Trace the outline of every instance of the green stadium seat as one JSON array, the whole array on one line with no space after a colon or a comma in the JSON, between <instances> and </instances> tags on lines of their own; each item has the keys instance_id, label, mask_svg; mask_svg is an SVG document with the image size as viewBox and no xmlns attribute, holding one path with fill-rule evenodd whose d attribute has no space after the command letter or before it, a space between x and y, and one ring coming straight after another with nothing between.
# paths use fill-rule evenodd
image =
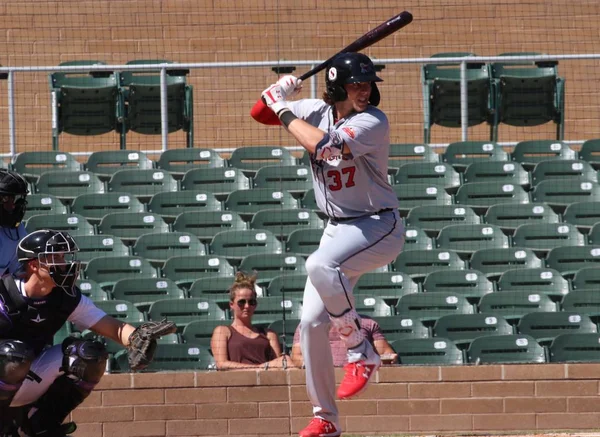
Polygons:
<instances>
[{"instance_id":1,"label":"green stadium seat","mask_svg":"<svg viewBox=\"0 0 600 437\"><path fill-rule=\"evenodd\" d=\"M199 320L188 323L183 329L181 335L184 343L197 344L210 348L211 340L214 329L218 326L229 324L227 321L219 320Z\"/></svg>"},{"instance_id":2,"label":"green stadium seat","mask_svg":"<svg viewBox=\"0 0 600 437\"><path fill-rule=\"evenodd\" d=\"M572 312L570 309L558 312L535 312L524 315L520 320L517 326L518 332L535 338L538 343L543 346L548 346L556 336L565 333L597 333L597 327L588 316L580 312Z\"/></svg>"},{"instance_id":3,"label":"green stadium seat","mask_svg":"<svg viewBox=\"0 0 600 437\"><path fill-rule=\"evenodd\" d=\"M296 273L294 274L285 274L274 277L269 284L267 288L267 292L268 296L294 296L303 297L304 292L307 281L307 273Z\"/></svg>"},{"instance_id":4,"label":"green stadium seat","mask_svg":"<svg viewBox=\"0 0 600 437\"><path fill-rule=\"evenodd\" d=\"M515 146L511 154L511 159L522 164L526 170L533 170L536 164L543 161L552 160L572 160L577 159L577 153L564 142L555 140L529 140L518 142Z\"/></svg>"},{"instance_id":5,"label":"green stadium seat","mask_svg":"<svg viewBox=\"0 0 600 437\"><path fill-rule=\"evenodd\" d=\"M596 332L596 326L600 321L600 296L598 292L588 290L587 292L580 292L570 293L564 296L561 304L562 312L570 312L583 315L590 318L593 323L593 329L595 330L590 332Z\"/></svg>"},{"instance_id":6,"label":"green stadium seat","mask_svg":"<svg viewBox=\"0 0 600 437\"><path fill-rule=\"evenodd\" d=\"M542 293L537 289L531 290L502 291L488 294L482 297L478 305L479 312L493 314L504 317L510 323L514 325L526 314L533 312L550 312L557 311L557 304L553 302L549 295Z\"/></svg>"},{"instance_id":7,"label":"green stadium seat","mask_svg":"<svg viewBox=\"0 0 600 437\"><path fill-rule=\"evenodd\" d=\"M126 108L124 127L125 132L130 130L144 135L161 135L161 78L158 70L152 70L136 71L128 70L120 72L119 79ZM182 130L186 133L186 146L192 148L194 143L193 102L193 87L186 81L187 70L176 69L178 70L167 70L166 78L167 98L168 132L170 133ZM128 61L126 65L173 63L170 61L157 59Z\"/></svg>"},{"instance_id":8,"label":"green stadium seat","mask_svg":"<svg viewBox=\"0 0 600 437\"><path fill-rule=\"evenodd\" d=\"M543 181L536 185L531 195L533 202L544 202L552 206L558 212L564 212L567 206L575 202L581 202L600 201L600 184L585 180L571 179L567 179L557 183L552 180Z\"/></svg>"},{"instance_id":9,"label":"green stadium seat","mask_svg":"<svg viewBox=\"0 0 600 437\"><path fill-rule=\"evenodd\" d=\"M431 128L435 125L454 128L461 128L461 73L460 64L423 64L421 71L423 94L424 122L424 143L431 143ZM492 104L493 100L489 68L487 64L478 63L468 63L466 72L468 111L468 127L475 126L485 122L490 123L490 139L495 139L495 127L492 121ZM431 55L431 57L465 57L472 56L475 54L462 52L454 53L449 52Z\"/></svg>"},{"instance_id":10,"label":"green stadium seat","mask_svg":"<svg viewBox=\"0 0 600 437\"><path fill-rule=\"evenodd\" d=\"M324 229L324 221L313 211L308 209L286 208L273 208L271 209L262 209L256 212L252 218L249 225L250 229L265 229L270 231L281 240L285 241L291 232L301 229Z\"/></svg>"},{"instance_id":11,"label":"green stadium seat","mask_svg":"<svg viewBox=\"0 0 600 437\"><path fill-rule=\"evenodd\" d=\"M165 233L169 232L169 227L159 214L140 212L142 213L132 212L118 212L106 214L102 219L98 227L98 234L113 235L120 238L127 244L132 244L139 237L144 234L151 233Z\"/></svg>"},{"instance_id":12,"label":"green stadium seat","mask_svg":"<svg viewBox=\"0 0 600 437\"><path fill-rule=\"evenodd\" d=\"M148 211L161 215L165 221L169 223L174 221L180 214L193 212L198 213L206 211L214 212L222 209L221 203L212 192L179 191L177 192L163 192L153 195L147 206Z\"/></svg>"},{"instance_id":13,"label":"green stadium seat","mask_svg":"<svg viewBox=\"0 0 600 437\"><path fill-rule=\"evenodd\" d=\"M520 290L541 293L550 296L553 300L558 301L565 295L569 293L569 284L568 280L562 277L558 271L550 268L531 268L525 269L521 268L517 269L508 270L501 275L497 283L497 288L499 292Z\"/></svg>"},{"instance_id":14,"label":"green stadium seat","mask_svg":"<svg viewBox=\"0 0 600 437\"><path fill-rule=\"evenodd\" d=\"M482 296L494 292L494 283L487 279L484 274L476 270L470 269L464 270L440 270L429 273L425 278L423 284L423 291L427 293L441 292L448 293L458 293L465 297L472 304L477 304Z\"/></svg>"},{"instance_id":15,"label":"green stadium seat","mask_svg":"<svg viewBox=\"0 0 600 437\"><path fill-rule=\"evenodd\" d=\"M101 220L106 214L118 212L141 213L145 211L144 205L134 196L128 193L113 192L98 194L82 194L75 197L71 206L71 211L85 217L90 223L99 224Z\"/></svg>"},{"instance_id":16,"label":"green stadium seat","mask_svg":"<svg viewBox=\"0 0 600 437\"><path fill-rule=\"evenodd\" d=\"M128 192L146 202L154 195L160 192L173 192L178 190L177 181L168 173L162 170L150 169L144 170L120 170L113 174L108 183L108 190L112 192Z\"/></svg>"},{"instance_id":17,"label":"green stadium seat","mask_svg":"<svg viewBox=\"0 0 600 437\"><path fill-rule=\"evenodd\" d=\"M424 277L431 272L438 270L457 270L465 268L465 263L460 257L458 253L451 250L433 249L431 250L419 250L405 251L401 252L393 263L394 271L404 273L414 278Z\"/></svg>"},{"instance_id":18,"label":"green stadium seat","mask_svg":"<svg viewBox=\"0 0 600 437\"><path fill-rule=\"evenodd\" d=\"M472 208L452 205L428 205L424 206L417 206L411 209L406 218L407 225L417 227L435 235L445 226L455 224L469 224L473 225L481 223L481 219Z\"/></svg>"},{"instance_id":19,"label":"green stadium seat","mask_svg":"<svg viewBox=\"0 0 600 437\"><path fill-rule=\"evenodd\" d=\"M540 223L553 224L561 222L559 215L555 213L549 205L541 203L532 203L530 204L502 204L490 206L484 218L485 223L492 224L500 227L503 231L512 235L518 226L524 224L535 224Z\"/></svg>"},{"instance_id":20,"label":"green stadium seat","mask_svg":"<svg viewBox=\"0 0 600 437\"><path fill-rule=\"evenodd\" d=\"M571 178L587 180L594 182L598 182L597 174L590 164L585 161L579 160L552 160L548 161L542 161L536 164L531 174L532 185L536 185L540 182L547 180L555 180L559 179L558 184L564 179Z\"/></svg>"},{"instance_id":21,"label":"green stadium seat","mask_svg":"<svg viewBox=\"0 0 600 437\"><path fill-rule=\"evenodd\" d=\"M157 270L146 260L140 257L130 256L106 256L91 259L84 270L84 277L95 281L104 289L110 289L118 280L126 278L141 278L145 277L152 278L158 278Z\"/></svg>"},{"instance_id":22,"label":"green stadium seat","mask_svg":"<svg viewBox=\"0 0 600 437\"><path fill-rule=\"evenodd\" d=\"M249 190L251 187L251 181L240 169L234 168L196 168L190 170L185 173L181 182L181 190L185 191L204 192L210 192L214 194L219 201L224 200L232 192L238 190Z\"/></svg>"},{"instance_id":23,"label":"green stadium seat","mask_svg":"<svg viewBox=\"0 0 600 437\"><path fill-rule=\"evenodd\" d=\"M53 171L41 174L35 186L37 194L47 194L55 196L62 200L72 201L76 197L82 194L101 194L105 192L104 184L95 174L85 171Z\"/></svg>"},{"instance_id":24,"label":"green stadium seat","mask_svg":"<svg viewBox=\"0 0 600 437\"><path fill-rule=\"evenodd\" d=\"M301 199L300 204L301 208L310 209L316 211L318 215L320 212L316 202L314 190L312 187L311 189L307 191Z\"/></svg>"},{"instance_id":25,"label":"green stadium seat","mask_svg":"<svg viewBox=\"0 0 600 437\"><path fill-rule=\"evenodd\" d=\"M474 252L471 257L469 263L470 267L483 273L489 278L496 278L506 271L515 269L539 268L543 267L543 262L531 249L516 247L504 248L481 249Z\"/></svg>"},{"instance_id":26,"label":"green stadium seat","mask_svg":"<svg viewBox=\"0 0 600 437\"><path fill-rule=\"evenodd\" d=\"M194 235L204 243L209 243L216 234L223 231L246 230L247 225L238 213L231 211L185 211L178 215L173 224L173 231L186 232Z\"/></svg>"},{"instance_id":27,"label":"green stadium seat","mask_svg":"<svg viewBox=\"0 0 600 437\"><path fill-rule=\"evenodd\" d=\"M265 146L260 146L246 147L242 146L235 149L228 160L228 165L244 172L245 176L253 177L261 167L268 166L293 166L298 164L297 160L285 147Z\"/></svg>"},{"instance_id":28,"label":"green stadium seat","mask_svg":"<svg viewBox=\"0 0 600 437\"><path fill-rule=\"evenodd\" d=\"M472 364L498 364L521 363L546 363L545 349L532 337L521 334L513 334L511 335L485 336L474 339L467 350L467 361Z\"/></svg>"},{"instance_id":29,"label":"green stadium seat","mask_svg":"<svg viewBox=\"0 0 600 437\"><path fill-rule=\"evenodd\" d=\"M283 253L279 254L250 254L242 259L238 268L239 271L250 272L256 272L257 276L257 283L260 285L267 285L276 277L281 275L298 274L306 275L305 261L302 256L291 253Z\"/></svg>"},{"instance_id":30,"label":"green stadium seat","mask_svg":"<svg viewBox=\"0 0 600 437\"><path fill-rule=\"evenodd\" d=\"M219 276L228 277L232 282L235 271L234 267L230 265L226 258L212 255L206 255L202 256L194 255L183 255L169 258L165 263L161 269L162 278L167 278L175 282L177 286L188 289L195 280L206 277L217 277Z\"/></svg>"},{"instance_id":31,"label":"green stadium seat","mask_svg":"<svg viewBox=\"0 0 600 437\"><path fill-rule=\"evenodd\" d=\"M533 224L524 224L517 227L512 238L513 245L519 247L526 247L540 253L544 253L557 247L564 246L581 246L585 245L585 236L578 231L576 227L567 223L535 223Z\"/></svg>"},{"instance_id":32,"label":"green stadium seat","mask_svg":"<svg viewBox=\"0 0 600 437\"><path fill-rule=\"evenodd\" d=\"M73 155L67 152L57 151L25 151L17 154L11 166L13 170L17 172L31 182L36 182L41 174L52 171L69 172L73 171L75 172L83 170L83 166L77 161Z\"/></svg>"},{"instance_id":33,"label":"green stadium seat","mask_svg":"<svg viewBox=\"0 0 600 437\"><path fill-rule=\"evenodd\" d=\"M34 215L27 220L26 227L29 233L41 229L53 229L59 231L66 231L72 236L94 235L95 231L94 226L86 220L83 216L76 214L44 214L40 215Z\"/></svg>"},{"instance_id":34,"label":"green stadium seat","mask_svg":"<svg viewBox=\"0 0 600 437\"><path fill-rule=\"evenodd\" d=\"M282 253L283 251L282 243L270 232L265 230L228 230L217 233L210 242L210 254L219 255L226 258L230 261L235 260L237 264L246 256L251 254Z\"/></svg>"},{"instance_id":35,"label":"green stadium seat","mask_svg":"<svg viewBox=\"0 0 600 437\"><path fill-rule=\"evenodd\" d=\"M463 295L459 293L437 292L435 293L415 293L402 296L396 306L396 314L407 318L418 319L426 325L433 325L437 319L447 314L474 314L474 308Z\"/></svg>"},{"instance_id":36,"label":"green stadium seat","mask_svg":"<svg viewBox=\"0 0 600 437\"><path fill-rule=\"evenodd\" d=\"M283 318L288 319L300 319L302 308L302 302L301 298L293 296L273 296L271 297L259 297L257 307L256 305L252 319L252 324L267 326L275 321Z\"/></svg>"},{"instance_id":37,"label":"green stadium seat","mask_svg":"<svg viewBox=\"0 0 600 437\"><path fill-rule=\"evenodd\" d=\"M443 338L410 338L406 339L398 339L389 343L398 355L398 363L401 365L416 365L421 366L426 365L439 366L446 365L450 366L455 365L462 365L464 361L463 353L451 340Z\"/></svg>"},{"instance_id":38,"label":"green stadium seat","mask_svg":"<svg viewBox=\"0 0 600 437\"><path fill-rule=\"evenodd\" d=\"M584 141L579 152L579 159L583 160L591 164L594 169L600 169L600 139L590 139L585 141Z\"/></svg>"},{"instance_id":39,"label":"green stadium seat","mask_svg":"<svg viewBox=\"0 0 600 437\"><path fill-rule=\"evenodd\" d=\"M285 243L285 248L286 252L298 254L304 256L308 256L318 249L323 233L323 229L314 229L300 229L290 233Z\"/></svg>"},{"instance_id":40,"label":"green stadium seat","mask_svg":"<svg viewBox=\"0 0 600 437\"><path fill-rule=\"evenodd\" d=\"M149 320L161 320L165 318L176 323L180 331L188 323L200 320L227 320L227 311L223 308L214 300L205 298L195 298L181 299L177 298L175 299L164 299L153 302L150 306L148 313Z\"/></svg>"},{"instance_id":41,"label":"green stadium seat","mask_svg":"<svg viewBox=\"0 0 600 437\"><path fill-rule=\"evenodd\" d=\"M592 245L600 245L600 221L593 226L592 227L588 235L589 239L589 244Z\"/></svg>"},{"instance_id":42,"label":"green stadium seat","mask_svg":"<svg viewBox=\"0 0 600 437\"><path fill-rule=\"evenodd\" d=\"M133 255L143 257L152 263L156 267L160 267L170 258L174 256L187 255L206 255L206 248L195 235L183 232L170 232L166 233L160 232L158 233L152 233L144 234L138 237L132 249Z\"/></svg>"},{"instance_id":43,"label":"green stadium seat","mask_svg":"<svg viewBox=\"0 0 600 437\"><path fill-rule=\"evenodd\" d=\"M577 270L572 279L571 286L572 291L588 291L590 290L595 291L599 289L600 285L600 269L597 267L585 267Z\"/></svg>"},{"instance_id":44,"label":"green stadium seat","mask_svg":"<svg viewBox=\"0 0 600 437\"><path fill-rule=\"evenodd\" d=\"M419 285L408 275L398 272L369 272L362 275L355 284L353 290L353 295L377 296L385 299L385 301L395 305L400 297L407 294L419 292Z\"/></svg>"},{"instance_id":45,"label":"green stadium seat","mask_svg":"<svg viewBox=\"0 0 600 437\"><path fill-rule=\"evenodd\" d=\"M76 281L76 285L80 290L82 294L90 299L95 302L98 301L106 301L111 299L112 295L108 292L102 289L99 284L95 281L88 279L79 279Z\"/></svg>"},{"instance_id":46,"label":"green stadium seat","mask_svg":"<svg viewBox=\"0 0 600 437\"><path fill-rule=\"evenodd\" d=\"M188 292L191 298L198 298L211 299L217 301L221 304L223 304L230 301L230 297L229 290L234 282L234 278L225 276L206 276L195 280L190 286Z\"/></svg>"},{"instance_id":47,"label":"green stadium seat","mask_svg":"<svg viewBox=\"0 0 600 437\"><path fill-rule=\"evenodd\" d=\"M102 310L108 315L122 322L129 323L144 322L145 320L144 313L138 310L134 304L128 301L113 299L107 301L95 302L95 305Z\"/></svg>"},{"instance_id":48,"label":"green stadium seat","mask_svg":"<svg viewBox=\"0 0 600 437\"><path fill-rule=\"evenodd\" d=\"M590 229L598 222L600 222L600 201L590 201L588 202L575 202L568 205L565 210L562 216L563 221L576 226L582 233L589 233Z\"/></svg>"},{"instance_id":49,"label":"green stadium seat","mask_svg":"<svg viewBox=\"0 0 600 437\"><path fill-rule=\"evenodd\" d=\"M420 250L429 250L433 249L433 239L429 237L425 231L419 228L412 226L407 226L405 229L405 239L403 247L403 251Z\"/></svg>"},{"instance_id":50,"label":"green stadium seat","mask_svg":"<svg viewBox=\"0 0 600 437\"><path fill-rule=\"evenodd\" d=\"M377 295L361 294L354 294L353 296L355 309L359 314L368 316L369 317L390 317L395 315L395 311L394 306L396 302L389 303L389 300L383 298Z\"/></svg>"},{"instance_id":51,"label":"green stadium seat","mask_svg":"<svg viewBox=\"0 0 600 437\"><path fill-rule=\"evenodd\" d=\"M492 182L498 184L509 184L521 186L527 189L530 185L530 176L527 170L525 170L521 164L514 162L490 161L482 161L473 163L468 166L463 174L463 183L473 183Z\"/></svg>"},{"instance_id":52,"label":"green stadium seat","mask_svg":"<svg viewBox=\"0 0 600 437\"><path fill-rule=\"evenodd\" d=\"M197 371L216 370L216 365L214 359L206 346L188 343L184 344L162 344L156 350L152 363L141 372L145 373L171 371ZM114 355L119 371L125 373L130 373L127 357L127 350Z\"/></svg>"},{"instance_id":53,"label":"green stadium seat","mask_svg":"<svg viewBox=\"0 0 600 437\"><path fill-rule=\"evenodd\" d=\"M527 127L540 125L553 121L556 125L556 138L562 140L564 135L565 102L564 89L564 78L558 76L557 61L549 61L524 63L520 61L492 62L490 69L495 94L494 98L496 110L495 114L496 122L498 126L502 123L513 126ZM539 55L539 53L527 52L516 52L514 53L503 53L498 56L514 56Z\"/></svg>"},{"instance_id":54,"label":"green stadium seat","mask_svg":"<svg viewBox=\"0 0 600 437\"><path fill-rule=\"evenodd\" d=\"M418 163L408 163L401 166L393 176L394 184L398 185L411 184L427 184L445 189L449 192L455 191L461 185L460 175L453 168L450 164L442 163L416 162Z\"/></svg>"},{"instance_id":55,"label":"green stadium seat","mask_svg":"<svg viewBox=\"0 0 600 437\"><path fill-rule=\"evenodd\" d=\"M393 143L389 145L388 174L395 174L396 172L402 165L415 162L428 162L435 163L439 162L439 155L434 150L430 148L428 144L398 143Z\"/></svg>"},{"instance_id":56,"label":"green stadium seat","mask_svg":"<svg viewBox=\"0 0 600 437\"><path fill-rule=\"evenodd\" d=\"M115 131L121 133L120 142L121 149L125 149L125 138L121 123L124 113L124 107L117 77L111 70L103 74L79 71L81 72L54 72L49 75L49 79L52 107L52 140L53 150L59 150L59 135L64 132L74 135L100 135ZM90 60L62 62L59 66L101 65L105 62Z\"/></svg>"},{"instance_id":57,"label":"green stadium seat","mask_svg":"<svg viewBox=\"0 0 600 437\"><path fill-rule=\"evenodd\" d=\"M224 206L226 210L238 212L244 219L251 219L254 214L262 210L269 209L298 209L299 205L297 200L287 191L280 191L268 189L257 189L248 190L237 190L230 193L224 202Z\"/></svg>"},{"instance_id":58,"label":"green stadium seat","mask_svg":"<svg viewBox=\"0 0 600 437\"><path fill-rule=\"evenodd\" d=\"M265 166L258 169L252 180L253 189L268 189L274 191L287 191L297 196L303 195L309 190L313 188L312 181L312 175L310 167L304 165L289 166Z\"/></svg>"},{"instance_id":59,"label":"green stadium seat","mask_svg":"<svg viewBox=\"0 0 600 437\"><path fill-rule=\"evenodd\" d=\"M105 150L93 152L89 157L85 165L86 170L98 175L103 180L109 180L113 174L120 170L142 170L153 169L154 164L147 156L144 152L128 150Z\"/></svg>"},{"instance_id":60,"label":"green stadium seat","mask_svg":"<svg viewBox=\"0 0 600 437\"><path fill-rule=\"evenodd\" d=\"M546 259L546 265L560 272L564 277L568 277L572 276L580 269L588 267L592 267L596 268L600 267L600 246L566 246L554 248L548 253Z\"/></svg>"},{"instance_id":61,"label":"green stadium seat","mask_svg":"<svg viewBox=\"0 0 600 437\"><path fill-rule=\"evenodd\" d=\"M300 319L287 319L276 320L272 322L268 325L268 329L273 331L278 334L279 338L281 339L281 343L285 348L282 347L282 352L288 354L292 351L294 337L296 330L300 323Z\"/></svg>"},{"instance_id":62,"label":"green stadium seat","mask_svg":"<svg viewBox=\"0 0 600 437\"><path fill-rule=\"evenodd\" d=\"M425 205L452 205L452 196L449 194L441 187L429 184L416 184L411 184L393 185L392 188L394 191L399 202L399 210L402 216L406 216L413 207Z\"/></svg>"},{"instance_id":63,"label":"green stadium seat","mask_svg":"<svg viewBox=\"0 0 600 437\"><path fill-rule=\"evenodd\" d=\"M600 334L596 333L579 334L577 333L565 333L556 336L549 347L549 354L550 362L555 363L573 363L600 362Z\"/></svg>"},{"instance_id":64,"label":"green stadium seat","mask_svg":"<svg viewBox=\"0 0 600 437\"><path fill-rule=\"evenodd\" d=\"M157 163L157 167L170 173L177 179L181 179L186 172L193 169L204 168L211 168L226 167L226 162L217 151L211 149L199 148L184 148L182 149L169 149L162 152Z\"/></svg>"},{"instance_id":65,"label":"green stadium seat","mask_svg":"<svg viewBox=\"0 0 600 437\"><path fill-rule=\"evenodd\" d=\"M513 327L502 317L491 314L477 313L479 314L451 314L440 317L436 322L433 328L434 337L448 338L461 348L466 348L474 339L482 336L509 335L513 334Z\"/></svg>"},{"instance_id":66,"label":"green stadium seat","mask_svg":"<svg viewBox=\"0 0 600 437\"><path fill-rule=\"evenodd\" d=\"M389 342L402 339L415 338L430 338L429 330L422 322L417 319L413 319L400 316L392 316L390 317L371 317L379 326L381 331Z\"/></svg>"},{"instance_id":67,"label":"green stadium seat","mask_svg":"<svg viewBox=\"0 0 600 437\"><path fill-rule=\"evenodd\" d=\"M470 254L479 249L492 248L509 248L509 239L498 226L487 224L460 224L456 225L449 225L442 228L436 239L436 248L453 250L461 254Z\"/></svg>"},{"instance_id":68,"label":"green stadium seat","mask_svg":"<svg viewBox=\"0 0 600 437\"><path fill-rule=\"evenodd\" d=\"M464 172L469 165L474 163L489 162L504 162L509 161L509 155L498 143L486 141L461 141L448 144L442 156L442 161L451 165L458 171Z\"/></svg>"},{"instance_id":69,"label":"green stadium seat","mask_svg":"<svg viewBox=\"0 0 600 437\"><path fill-rule=\"evenodd\" d=\"M465 206L470 206L479 214L485 213L489 207L498 204L525 204L530 203L529 194L522 186L509 183L504 184L490 181L491 182L481 182L465 183L459 188L454 198L455 204ZM536 201L543 202L543 200L537 200Z\"/></svg>"},{"instance_id":70,"label":"green stadium seat","mask_svg":"<svg viewBox=\"0 0 600 437\"><path fill-rule=\"evenodd\" d=\"M116 281L111 291L113 299L128 301L132 303L141 311L147 311L152 303L158 300L165 299L183 299L186 297L184 291L178 288L174 282L166 278L127 278Z\"/></svg>"},{"instance_id":71,"label":"green stadium seat","mask_svg":"<svg viewBox=\"0 0 600 437\"><path fill-rule=\"evenodd\" d=\"M27 205L24 218L25 221L35 215L62 214L66 214L69 212L67 206L62 203L58 197L47 194L29 194L26 199L27 201Z\"/></svg>"},{"instance_id":72,"label":"green stadium seat","mask_svg":"<svg viewBox=\"0 0 600 437\"><path fill-rule=\"evenodd\" d=\"M118 237L110 235L81 235L79 236L75 236L74 238L79 248L77 259L83 263L88 263L92 258L111 256L130 256L129 249Z\"/></svg>"}]
</instances>

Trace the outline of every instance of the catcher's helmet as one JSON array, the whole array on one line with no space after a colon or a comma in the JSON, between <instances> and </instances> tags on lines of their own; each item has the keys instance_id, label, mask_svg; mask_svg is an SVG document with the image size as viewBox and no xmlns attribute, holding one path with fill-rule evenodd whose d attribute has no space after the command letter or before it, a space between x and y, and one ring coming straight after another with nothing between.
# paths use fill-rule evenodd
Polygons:
<instances>
[{"instance_id":1,"label":"catcher's helmet","mask_svg":"<svg viewBox=\"0 0 600 437\"><path fill-rule=\"evenodd\" d=\"M3 227L13 228L18 227L24 216L27 204L26 197L28 193L27 182L21 175L13 171L5 169L0 169L0 226Z\"/></svg>"},{"instance_id":2,"label":"catcher's helmet","mask_svg":"<svg viewBox=\"0 0 600 437\"><path fill-rule=\"evenodd\" d=\"M383 80L377 76L373 63L369 57L361 53L350 52L341 54L335 57L326 71L326 91L329 98L335 102L347 100L347 93L343 84L366 82L371 82L372 88L369 103L374 106L378 105L380 101L380 94L375 82L380 82Z\"/></svg>"},{"instance_id":3,"label":"catcher's helmet","mask_svg":"<svg viewBox=\"0 0 600 437\"><path fill-rule=\"evenodd\" d=\"M67 232L51 230L37 230L26 236L20 241L17 247L17 253L18 261L24 263L33 260L38 260L40 264L45 267L48 271L55 284L69 294L72 295L73 291L73 287L78 276L80 268L80 262L76 260L76 253L80 250L74 240Z\"/></svg>"}]
</instances>

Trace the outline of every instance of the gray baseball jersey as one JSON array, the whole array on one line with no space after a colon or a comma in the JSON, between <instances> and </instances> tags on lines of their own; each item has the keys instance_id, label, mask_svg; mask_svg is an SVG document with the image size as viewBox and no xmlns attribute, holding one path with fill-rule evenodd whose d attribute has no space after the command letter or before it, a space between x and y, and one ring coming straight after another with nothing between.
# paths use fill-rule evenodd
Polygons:
<instances>
[{"instance_id":1,"label":"gray baseball jersey","mask_svg":"<svg viewBox=\"0 0 600 437\"><path fill-rule=\"evenodd\" d=\"M398 209L398 200L387 179L389 151L389 124L384 112L373 106L369 106L367 110L361 113L355 113L334 123L332 108L322 100L312 99L304 99L289 103L289 107L296 116L328 133L343 140L351 151L351 155L336 156L324 161L313 161L313 183L317 205L328 216L334 218L356 217L386 209Z\"/></svg>"}]
</instances>

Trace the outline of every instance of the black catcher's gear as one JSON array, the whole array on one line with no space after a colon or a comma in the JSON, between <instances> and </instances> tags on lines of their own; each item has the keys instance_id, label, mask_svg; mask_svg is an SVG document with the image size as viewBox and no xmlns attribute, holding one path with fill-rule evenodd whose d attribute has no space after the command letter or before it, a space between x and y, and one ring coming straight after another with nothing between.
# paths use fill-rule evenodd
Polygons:
<instances>
[{"instance_id":1,"label":"black catcher's gear","mask_svg":"<svg viewBox=\"0 0 600 437\"><path fill-rule=\"evenodd\" d=\"M69 294L72 295L74 285L79 273L80 266L80 262L76 260L76 254L79 249L73 238L66 232L62 231L48 230L39 230L33 232L22 239L17 246L17 255L19 262L24 263L33 260L38 260L43 267L47 268L55 284Z\"/></svg>"},{"instance_id":2,"label":"black catcher's gear","mask_svg":"<svg viewBox=\"0 0 600 437\"><path fill-rule=\"evenodd\" d=\"M343 101L347 99L347 93L343 84L367 82L371 82L372 88L369 103L374 106L378 105L380 101L380 94L377 86L375 82L380 82L383 80L377 76L373 63L369 57L361 53L348 52L336 56L326 71L326 91L328 96L335 102Z\"/></svg>"},{"instance_id":3,"label":"black catcher's gear","mask_svg":"<svg viewBox=\"0 0 600 437\"><path fill-rule=\"evenodd\" d=\"M27 181L19 174L13 171L5 169L0 169L0 227L15 228L19 226L25 214L27 204L26 199L28 192Z\"/></svg>"}]
</instances>

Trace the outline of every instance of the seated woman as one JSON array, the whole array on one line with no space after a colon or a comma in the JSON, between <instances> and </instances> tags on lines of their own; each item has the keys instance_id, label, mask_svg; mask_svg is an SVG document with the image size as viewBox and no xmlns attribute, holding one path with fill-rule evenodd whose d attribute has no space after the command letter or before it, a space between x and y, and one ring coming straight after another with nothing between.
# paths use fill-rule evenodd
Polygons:
<instances>
[{"instance_id":1,"label":"seated woman","mask_svg":"<svg viewBox=\"0 0 600 437\"><path fill-rule=\"evenodd\" d=\"M273 331L253 326L252 317L259 302L255 290L256 276L238 272L230 289L230 300L229 304L234 317L230 326L218 326L214 329L211 340L211 347L218 370L233 369L260 369L295 367L289 356L282 355L277 333Z\"/></svg>"}]
</instances>

